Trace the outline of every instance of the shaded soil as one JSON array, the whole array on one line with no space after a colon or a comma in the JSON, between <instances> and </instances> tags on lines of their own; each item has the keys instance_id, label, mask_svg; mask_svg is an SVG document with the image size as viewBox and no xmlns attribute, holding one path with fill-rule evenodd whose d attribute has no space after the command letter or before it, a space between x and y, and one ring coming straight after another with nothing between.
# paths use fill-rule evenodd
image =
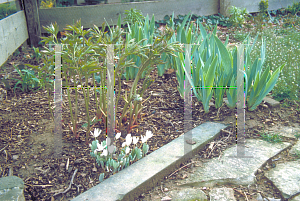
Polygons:
<instances>
[{"instance_id":1,"label":"shaded soil","mask_svg":"<svg viewBox=\"0 0 300 201\"><path fill-rule=\"evenodd\" d=\"M68 124L72 127L67 96L63 95L63 115L62 158L52 158L56 142L53 134L54 124L49 111L46 91L24 93L18 90L15 96L12 91L8 91L6 100L2 100L0 107L0 149L5 148L0 154L0 176L16 175L23 179L25 183L25 200L70 200L99 183L98 179L100 173L105 172L96 163L95 159L90 156L90 149L85 141L86 131L80 127L86 122L84 102L82 93L80 93L79 103L78 139L72 133ZM146 130L151 130L154 136L147 141L150 149L148 153L151 153L184 133L183 121L184 109L184 102L177 89L177 82L175 72L159 77L156 69L151 72L151 77L155 80L143 95L143 100L151 96L149 100L143 104L142 117L139 121L139 126L130 131L133 136L145 135ZM209 143L196 159L204 162L213 157L217 157L227 148L236 144L235 129L235 110L231 110L224 104L219 110L211 106L208 114L204 113L202 104L193 97L192 110L193 128L205 122L210 121L218 122L231 125L226 132L222 132L220 138L213 140L222 142L212 151L208 149ZM279 108L271 108L266 104L259 105L255 111L246 111L246 138L258 138L262 132L270 127L281 125L299 127L299 106L297 102L291 102L291 107L285 109L281 104ZM261 192L268 197L279 198L279 194L271 183L262 177L257 186L252 186L248 189L243 187L234 187L237 200L246 200L244 191L249 199L255 192ZM189 165L162 182L162 185L145 194L141 195L140 200L153 200L151 196L163 194L162 189L172 189L172 186L176 186L176 180L185 178L192 169ZM25 50L18 56L10 58L9 62L20 62L36 64L33 60L23 58L31 51ZM131 87L132 81L122 80L122 94ZM68 188L72 177L77 168L72 187L64 194L54 195ZM94 102L90 102L90 118L95 117ZM121 139L116 141L116 146L120 148L126 134L123 133ZM105 133L103 131L98 139L100 143L105 140ZM104 122L95 126L105 131ZM292 156L285 155L283 160L293 160ZM9 63L7 71L12 72L12 67ZM120 118L119 109L116 115L116 119ZM18 79L15 71L11 76ZM106 173L106 179L113 173ZM94 139L90 135L89 144ZM209 189L205 189L205 193L209 194ZM70 95L74 100L74 92ZM17 82L11 82L11 87ZM143 86L140 80L139 87ZM116 80L116 89L119 87ZM124 102L120 104L121 109ZM71 106L74 107L74 101Z\"/></svg>"}]
</instances>

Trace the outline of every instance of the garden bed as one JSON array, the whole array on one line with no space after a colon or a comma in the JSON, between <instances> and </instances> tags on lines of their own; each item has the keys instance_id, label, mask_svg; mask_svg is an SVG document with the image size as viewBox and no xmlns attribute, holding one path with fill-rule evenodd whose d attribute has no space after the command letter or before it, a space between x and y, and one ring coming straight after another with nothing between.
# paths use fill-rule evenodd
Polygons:
<instances>
[{"instance_id":1,"label":"garden bed","mask_svg":"<svg viewBox=\"0 0 300 201\"><path fill-rule=\"evenodd\" d=\"M26 200L51 200L53 195L55 199L69 200L99 183L99 174L104 172L90 155L91 150L85 141L85 132L81 127L78 131L79 139L75 138L68 125L70 121L68 102L65 95L63 95L63 158L55 159L51 158L55 142L53 136L54 124L49 111L46 93L43 91L24 93L17 89L16 95L11 91L7 91L7 97L2 96L0 120L0 137L3 147L7 146L6 152L1 152L0 159L1 164L0 169L1 177L6 176L11 172L24 180L26 186L25 193ZM151 130L154 136L147 141L150 153L161 147L184 133L183 117L184 111L184 102L177 89L176 73L171 71L162 77L158 77L157 68L149 74L154 81L145 92L143 98L152 97L143 104L142 117L138 127L131 131L132 136L145 135L146 130ZM260 104L256 110L250 112L246 109L246 138L260 137L259 132L270 126L281 125L299 126L299 103L291 101L288 109L282 107L275 109L271 108L264 103ZM230 129L234 129L236 111L224 105L218 110L213 107L205 114L202 103L193 98L192 105L193 128L207 121L214 121L232 125ZM36 64L29 55L26 47L19 55L11 58L8 62L6 71L13 72L12 64L20 62ZM83 98L81 94L79 100L79 127L85 123L85 111ZM77 173L74 179L74 184L67 193L54 196L61 190L67 188L76 169ZM222 148L218 148L210 155L204 151L200 154L206 159L217 156L222 152ZM123 80L121 95L132 86L133 81ZM218 33L222 41L226 41L224 36L230 32L222 27L222 33ZM116 142L118 148L125 140L125 134ZM101 143L106 138L104 132L98 138ZM262 185L262 189L268 194L274 193L267 190L266 186ZM238 42L232 36L228 42ZM97 127L104 130L104 125L100 123ZM138 82L138 88L141 87L143 79ZM105 173L106 179L113 173ZM17 78L16 73L11 73L12 77ZM229 143L235 143L233 136ZM91 110L90 114L94 115L95 111ZM9 84L14 87L15 82ZM93 101L90 108L94 108ZM123 101L120 107L125 106ZM116 114L117 119L121 114ZM72 100L75 94L71 94ZM89 143L94 139L90 138ZM164 26L161 26L162 31Z\"/></svg>"}]
</instances>

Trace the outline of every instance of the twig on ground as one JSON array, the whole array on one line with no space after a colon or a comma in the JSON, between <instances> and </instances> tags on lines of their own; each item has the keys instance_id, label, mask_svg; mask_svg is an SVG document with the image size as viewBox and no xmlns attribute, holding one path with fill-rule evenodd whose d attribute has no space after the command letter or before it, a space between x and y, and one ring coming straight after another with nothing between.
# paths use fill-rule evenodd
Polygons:
<instances>
[{"instance_id":1,"label":"twig on ground","mask_svg":"<svg viewBox=\"0 0 300 201\"><path fill-rule=\"evenodd\" d=\"M13 168L11 167L9 167L9 172L8 176L13 176Z\"/></svg>"},{"instance_id":2,"label":"twig on ground","mask_svg":"<svg viewBox=\"0 0 300 201\"><path fill-rule=\"evenodd\" d=\"M214 149L218 144L220 141L221 143L221 140L217 142L213 147L207 157L209 157ZM222 129L222 132L225 132L229 134L225 140L223 141L225 141L230 137L231 133L232 132L226 131Z\"/></svg>"},{"instance_id":3,"label":"twig on ground","mask_svg":"<svg viewBox=\"0 0 300 201\"><path fill-rule=\"evenodd\" d=\"M77 168L74 172L71 180L69 186L65 191L54 194L53 197L60 194L63 194L70 190L71 186L73 183L74 178L78 170Z\"/></svg>"},{"instance_id":4,"label":"twig on ground","mask_svg":"<svg viewBox=\"0 0 300 201\"><path fill-rule=\"evenodd\" d=\"M77 188L77 192L79 195L79 188L83 185L79 184L79 185L74 184Z\"/></svg>"},{"instance_id":5,"label":"twig on ground","mask_svg":"<svg viewBox=\"0 0 300 201\"><path fill-rule=\"evenodd\" d=\"M41 187L45 188L43 187L50 187L54 185L33 185L31 186Z\"/></svg>"},{"instance_id":6,"label":"twig on ground","mask_svg":"<svg viewBox=\"0 0 300 201\"><path fill-rule=\"evenodd\" d=\"M249 200L245 192L243 192L245 196L247 201L249 201Z\"/></svg>"},{"instance_id":7,"label":"twig on ground","mask_svg":"<svg viewBox=\"0 0 300 201\"><path fill-rule=\"evenodd\" d=\"M162 193L164 193L162 187L162 185L160 186L161 188Z\"/></svg>"},{"instance_id":8,"label":"twig on ground","mask_svg":"<svg viewBox=\"0 0 300 201\"><path fill-rule=\"evenodd\" d=\"M5 149L4 151L6 155L6 162L7 164L8 156L7 151Z\"/></svg>"},{"instance_id":9,"label":"twig on ground","mask_svg":"<svg viewBox=\"0 0 300 201\"><path fill-rule=\"evenodd\" d=\"M5 147L0 150L1 153L8 145L5 146Z\"/></svg>"},{"instance_id":10,"label":"twig on ground","mask_svg":"<svg viewBox=\"0 0 300 201\"><path fill-rule=\"evenodd\" d=\"M243 196L245 196L246 200L249 201L247 196L245 192L242 193L241 191L234 188L232 189L239 193Z\"/></svg>"},{"instance_id":11,"label":"twig on ground","mask_svg":"<svg viewBox=\"0 0 300 201\"><path fill-rule=\"evenodd\" d=\"M185 165L177 170L167 177L168 178L169 178L174 174L185 167L194 163L196 162L194 161L192 161L192 162Z\"/></svg>"}]
</instances>

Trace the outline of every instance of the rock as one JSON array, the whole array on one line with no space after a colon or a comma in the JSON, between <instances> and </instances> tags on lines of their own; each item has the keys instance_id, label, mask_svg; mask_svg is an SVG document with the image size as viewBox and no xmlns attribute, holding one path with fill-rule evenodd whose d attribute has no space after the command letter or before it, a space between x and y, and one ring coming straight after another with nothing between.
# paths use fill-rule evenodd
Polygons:
<instances>
[{"instance_id":1,"label":"rock","mask_svg":"<svg viewBox=\"0 0 300 201\"><path fill-rule=\"evenodd\" d=\"M227 188L223 187L225 188L214 188L210 191L209 196L210 194L210 200L213 201L236 201L235 197L234 196L234 192L232 188Z\"/></svg>"},{"instance_id":2,"label":"rock","mask_svg":"<svg viewBox=\"0 0 300 201\"><path fill-rule=\"evenodd\" d=\"M14 160L16 160L20 157L17 155L13 155L12 158Z\"/></svg>"},{"instance_id":3,"label":"rock","mask_svg":"<svg viewBox=\"0 0 300 201\"><path fill-rule=\"evenodd\" d=\"M272 107L274 107L274 108L279 106L280 104L281 103L269 97L265 97L264 99L263 97L263 101L264 101L269 105Z\"/></svg>"},{"instance_id":4,"label":"rock","mask_svg":"<svg viewBox=\"0 0 300 201\"><path fill-rule=\"evenodd\" d=\"M163 201L171 201L173 199L167 196L164 197L160 200Z\"/></svg>"},{"instance_id":5,"label":"rock","mask_svg":"<svg viewBox=\"0 0 300 201\"><path fill-rule=\"evenodd\" d=\"M300 177L299 164L299 160L295 160L297 161L289 161L284 163L278 164L273 168L265 174L266 178L267 178L273 182L273 183L279 190L282 194L285 199L289 198L289 197L298 192L299 192L299 183ZM300 200L299 196L293 199L296 201Z\"/></svg>"},{"instance_id":6,"label":"rock","mask_svg":"<svg viewBox=\"0 0 300 201\"><path fill-rule=\"evenodd\" d=\"M268 201L266 200L273 201L279 201L282 199L267 198L269 199L265 198L263 199L260 193L258 193L257 197L257 201Z\"/></svg>"},{"instance_id":7,"label":"rock","mask_svg":"<svg viewBox=\"0 0 300 201\"><path fill-rule=\"evenodd\" d=\"M263 101L264 101L268 104L262 104L263 107L268 108L268 105L274 108L278 107L280 104L281 103L269 97L265 97L264 99L263 97ZM223 98L223 101L228 105L229 103L227 98Z\"/></svg>"},{"instance_id":8,"label":"rock","mask_svg":"<svg viewBox=\"0 0 300 201\"><path fill-rule=\"evenodd\" d=\"M24 182L21 178L14 176L6 176L8 177L4 177L0 178L0 200L19 201L25 201L24 192Z\"/></svg>"},{"instance_id":9,"label":"rock","mask_svg":"<svg viewBox=\"0 0 300 201\"><path fill-rule=\"evenodd\" d=\"M199 189L188 188L184 188L186 189L178 190L171 191L169 195L172 199L172 201L176 201L189 200L193 199L194 200L208 201L207 197L203 191Z\"/></svg>"}]
</instances>

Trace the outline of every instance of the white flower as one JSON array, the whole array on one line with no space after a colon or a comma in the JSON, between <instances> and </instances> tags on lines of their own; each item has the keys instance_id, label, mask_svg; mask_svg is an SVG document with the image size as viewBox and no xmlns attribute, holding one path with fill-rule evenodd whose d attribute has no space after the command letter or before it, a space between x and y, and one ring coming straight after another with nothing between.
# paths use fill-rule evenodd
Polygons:
<instances>
[{"instance_id":1,"label":"white flower","mask_svg":"<svg viewBox=\"0 0 300 201\"><path fill-rule=\"evenodd\" d=\"M100 155L103 156L107 156L108 154L108 153L107 149L104 149L102 154Z\"/></svg>"},{"instance_id":2,"label":"white flower","mask_svg":"<svg viewBox=\"0 0 300 201\"><path fill-rule=\"evenodd\" d=\"M126 145L129 146L131 144L132 140L131 134L128 134L126 137Z\"/></svg>"},{"instance_id":3,"label":"white flower","mask_svg":"<svg viewBox=\"0 0 300 201\"><path fill-rule=\"evenodd\" d=\"M133 144L136 144L138 142L139 138L135 136L133 138Z\"/></svg>"},{"instance_id":4,"label":"white flower","mask_svg":"<svg viewBox=\"0 0 300 201\"><path fill-rule=\"evenodd\" d=\"M105 147L106 149L106 146L102 146L102 144L97 143L97 149L94 150L95 155L98 151L102 151Z\"/></svg>"},{"instance_id":5,"label":"white flower","mask_svg":"<svg viewBox=\"0 0 300 201\"><path fill-rule=\"evenodd\" d=\"M128 147L126 147L125 153L128 154L130 152L130 148Z\"/></svg>"},{"instance_id":6,"label":"white flower","mask_svg":"<svg viewBox=\"0 0 300 201\"><path fill-rule=\"evenodd\" d=\"M146 136L141 136L142 143L144 143L150 138L153 136L152 132L147 130L146 132Z\"/></svg>"},{"instance_id":7,"label":"white flower","mask_svg":"<svg viewBox=\"0 0 300 201\"><path fill-rule=\"evenodd\" d=\"M123 148L126 144L124 141L122 144L122 146Z\"/></svg>"},{"instance_id":8,"label":"white flower","mask_svg":"<svg viewBox=\"0 0 300 201\"><path fill-rule=\"evenodd\" d=\"M92 135L96 138L101 134L102 130L95 128L94 133L94 134L91 132Z\"/></svg>"},{"instance_id":9,"label":"white flower","mask_svg":"<svg viewBox=\"0 0 300 201\"><path fill-rule=\"evenodd\" d=\"M141 134L141 139L143 144L144 143L148 140L146 136L142 136Z\"/></svg>"},{"instance_id":10,"label":"white flower","mask_svg":"<svg viewBox=\"0 0 300 201\"><path fill-rule=\"evenodd\" d=\"M121 135L121 132L116 134L116 139L119 139Z\"/></svg>"},{"instance_id":11,"label":"white flower","mask_svg":"<svg viewBox=\"0 0 300 201\"><path fill-rule=\"evenodd\" d=\"M146 136L148 139L152 137L153 136L152 132L147 130L146 132Z\"/></svg>"},{"instance_id":12,"label":"white flower","mask_svg":"<svg viewBox=\"0 0 300 201\"><path fill-rule=\"evenodd\" d=\"M126 142L124 142L122 143L122 147L127 146L129 146L131 144L133 137L132 139L131 134L128 134L126 137Z\"/></svg>"}]
</instances>

